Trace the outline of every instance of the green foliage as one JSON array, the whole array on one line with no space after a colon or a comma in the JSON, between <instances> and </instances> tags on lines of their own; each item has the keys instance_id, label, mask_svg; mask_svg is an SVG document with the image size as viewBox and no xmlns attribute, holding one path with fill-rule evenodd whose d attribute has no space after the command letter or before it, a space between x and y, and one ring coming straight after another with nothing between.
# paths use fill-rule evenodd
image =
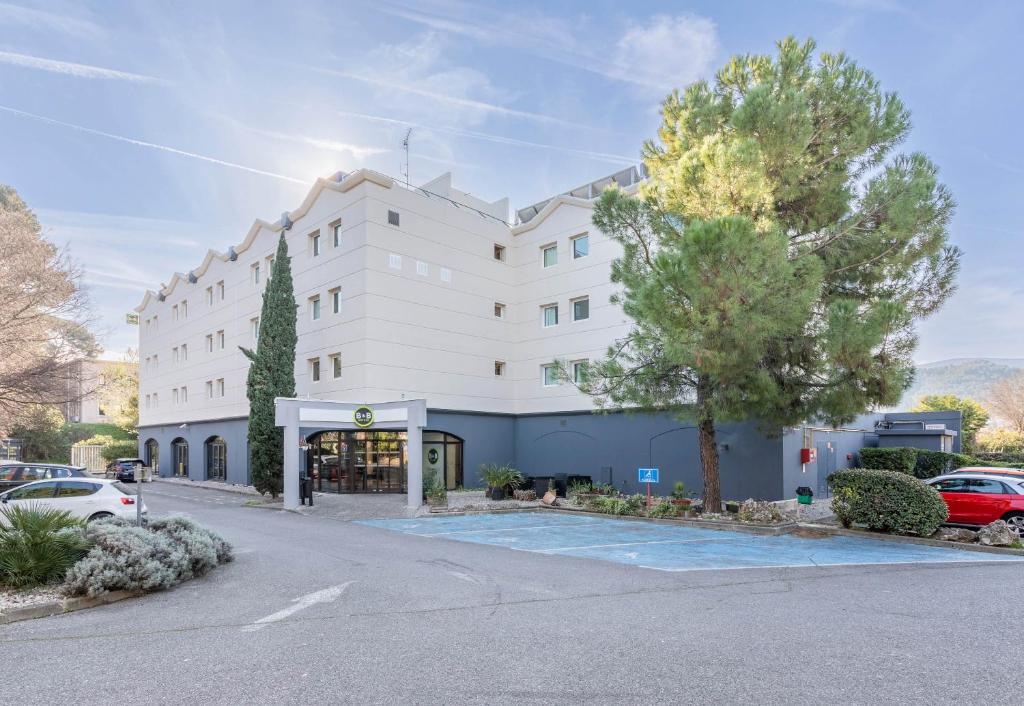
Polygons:
<instances>
[{"instance_id":1,"label":"green foliage","mask_svg":"<svg viewBox=\"0 0 1024 706\"><path fill-rule=\"evenodd\" d=\"M138 445L137 441L131 440L122 440L118 441L113 441L103 446L100 452L103 459L110 462L118 458L133 458L138 457Z\"/></svg>"},{"instance_id":2,"label":"green foliage","mask_svg":"<svg viewBox=\"0 0 1024 706\"><path fill-rule=\"evenodd\" d=\"M134 437L116 424L104 423L67 423L65 427L65 433L71 444L83 442L95 437L102 437L117 440L133 439Z\"/></svg>"},{"instance_id":3,"label":"green foliage","mask_svg":"<svg viewBox=\"0 0 1024 706\"><path fill-rule=\"evenodd\" d=\"M41 507L11 505L0 508L0 583L21 588L45 584L60 579L70 567L88 551L89 544L83 533L84 523L65 511Z\"/></svg>"},{"instance_id":4,"label":"green foliage","mask_svg":"<svg viewBox=\"0 0 1024 706\"><path fill-rule=\"evenodd\" d=\"M895 471L913 475L917 459L918 449L909 447L878 448L866 447L859 450L860 464L863 468L872 469L879 469Z\"/></svg>"},{"instance_id":5,"label":"green foliage","mask_svg":"<svg viewBox=\"0 0 1024 706\"><path fill-rule=\"evenodd\" d=\"M675 505L667 500L661 500L648 510L647 515L654 518L661 518L678 517L680 513L680 507Z\"/></svg>"},{"instance_id":6,"label":"green foliage","mask_svg":"<svg viewBox=\"0 0 1024 706\"><path fill-rule=\"evenodd\" d=\"M772 430L814 418L844 424L872 406L896 404L913 377L914 322L936 311L952 292L961 254L946 243L954 199L938 180L937 169L923 154L899 155L892 151L909 134L909 113L895 94L883 92L875 78L843 54L822 53L816 60L814 42L780 41L777 56L737 55L717 74L713 85L701 80L664 100L658 140L646 143L643 157L650 176L635 199L614 188L605 191L595 207L594 224L622 247L623 256L613 264L612 278L623 290L618 300L634 323L629 335L595 366L581 389L597 397L600 404L664 409L697 421L704 464L704 497L711 508L720 502L715 421L755 418Z\"/></svg>"},{"instance_id":7,"label":"green foliage","mask_svg":"<svg viewBox=\"0 0 1024 706\"><path fill-rule=\"evenodd\" d=\"M516 489L523 483L523 477L520 471L510 464L484 464L480 466L480 475L489 488L499 488L503 489L507 488Z\"/></svg>"},{"instance_id":8,"label":"green foliage","mask_svg":"<svg viewBox=\"0 0 1024 706\"><path fill-rule=\"evenodd\" d=\"M900 534L915 534L921 536L929 536L948 518L948 508L940 495L934 488L903 472L873 469L847 469L832 474L828 481L834 496L832 507L837 516L844 525L859 524L874 530Z\"/></svg>"},{"instance_id":9,"label":"green foliage","mask_svg":"<svg viewBox=\"0 0 1024 706\"><path fill-rule=\"evenodd\" d=\"M439 475L436 471L425 471L423 475L423 490L425 498L436 502L446 500L447 492L445 485L441 481Z\"/></svg>"},{"instance_id":10,"label":"green foliage","mask_svg":"<svg viewBox=\"0 0 1024 706\"><path fill-rule=\"evenodd\" d=\"M295 397L294 363L297 339L296 328L296 308L290 262L285 235L281 232L274 261L264 293L259 325L259 332L256 350L240 348L251 362L247 379L247 394L250 405L248 433L253 486L261 493L276 497L283 490L283 429L275 425L275 397ZM297 449L287 449L284 453L298 453Z\"/></svg>"},{"instance_id":11,"label":"green foliage","mask_svg":"<svg viewBox=\"0 0 1024 706\"><path fill-rule=\"evenodd\" d=\"M678 480L674 485L673 491L671 493L671 497L678 500L682 500L687 498L685 486L684 482Z\"/></svg>"},{"instance_id":12,"label":"green foliage","mask_svg":"<svg viewBox=\"0 0 1024 706\"><path fill-rule=\"evenodd\" d=\"M587 481L574 481L568 485L567 492L567 496L571 498L576 497L581 494L593 492L593 486L591 482Z\"/></svg>"},{"instance_id":13,"label":"green foliage","mask_svg":"<svg viewBox=\"0 0 1024 706\"><path fill-rule=\"evenodd\" d=\"M636 494L624 497L620 496L598 495L591 500L587 508L596 511L616 515L637 515L641 514L646 501L643 495Z\"/></svg>"},{"instance_id":14,"label":"green foliage","mask_svg":"<svg viewBox=\"0 0 1024 706\"><path fill-rule=\"evenodd\" d=\"M919 402L911 411L920 412L960 411L962 415L961 428L961 449L963 453L971 454L974 450L977 433L989 422L989 414L980 404L970 398L961 398L948 394L946 395L927 395L921 398Z\"/></svg>"},{"instance_id":15,"label":"green foliage","mask_svg":"<svg viewBox=\"0 0 1024 706\"><path fill-rule=\"evenodd\" d=\"M67 571L64 588L69 594L95 596L114 590L145 591L162 590L194 577L203 575L219 564L232 560L231 546L218 535L183 517L169 517L151 521L148 527L139 527L114 518L88 524L86 535L93 545L88 554Z\"/></svg>"},{"instance_id":16,"label":"green foliage","mask_svg":"<svg viewBox=\"0 0 1024 706\"><path fill-rule=\"evenodd\" d=\"M1007 460L1024 462L1024 432L1018 432L1010 429L1000 428L1001 429L983 430L976 436L976 454L981 458L990 458L994 460Z\"/></svg>"},{"instance_id":17,"label":"green foliage","mask_svg":"<svg viewBox=\"0 0 1024 706\"><path fill-rule=\"evenodd\" d=\"M60 411L53 407L42 405L33 405L23 411L16 422L8 431L7 436L22 440L22 457L24 461L55 462L68 462L70 458L70 446L63 431L64 427L64 418Z\"/></svg>"}]
</instances>

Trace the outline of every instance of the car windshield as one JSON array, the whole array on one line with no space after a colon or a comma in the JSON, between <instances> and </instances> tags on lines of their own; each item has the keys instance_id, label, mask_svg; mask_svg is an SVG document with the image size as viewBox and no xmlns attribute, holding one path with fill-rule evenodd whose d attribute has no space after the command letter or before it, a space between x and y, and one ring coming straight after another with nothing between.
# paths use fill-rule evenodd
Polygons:
<instances>
[{"instance_id":1,"label":"car windshield","mask_svg":"<svg viewBox=\"0 0 1024 706\"><path fill-rule=\"evenodd\" d=\"M111 485L118 490L124 494L133 496L137 494L136 490L129 486L120 482L115 482L111 484Z\"/></svg>"}]
</instances>

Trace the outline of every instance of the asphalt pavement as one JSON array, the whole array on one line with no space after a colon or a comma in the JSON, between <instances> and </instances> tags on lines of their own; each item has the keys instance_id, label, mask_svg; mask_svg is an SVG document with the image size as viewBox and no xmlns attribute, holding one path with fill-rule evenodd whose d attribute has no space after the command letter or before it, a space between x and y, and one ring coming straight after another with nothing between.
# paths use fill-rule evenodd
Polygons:
<instances>
[{"instance_id":1,"label":"asphalt pavement","mask_svg":"<svg viewBox=\"0 0 1024 706\"><path fill-rule=\"evenodd\" d=\"M146 488L151 514L182 512L220 532L236 546L236 561L170 591L89 610L0 627L0 654L4 655L3 702L12 704L545 703L1001 703L1018 702L1024 686L1019 608L1024 569L1020 563L946 563L669 572L569 555L511 551L503 547L407 534L336 519L242 506L247 498L217 491L154 485Z\"/></svg>"}]
</instances>

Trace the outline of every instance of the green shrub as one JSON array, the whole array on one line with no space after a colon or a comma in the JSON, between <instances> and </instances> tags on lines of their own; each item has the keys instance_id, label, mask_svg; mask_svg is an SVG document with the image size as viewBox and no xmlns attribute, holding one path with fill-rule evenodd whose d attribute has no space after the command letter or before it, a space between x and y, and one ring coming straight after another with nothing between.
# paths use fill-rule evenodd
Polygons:
<instances>
[{"instance_id":1,"label":"green shrub","mask_svg":"<svg viewBox=\"0 0 1024 706\"><path fill-rule=\"evenodd\" d=\"M888 470L901 472L913 475L919 449L908 447L876 448L870 447L864 447L859 452L861 468Z\"/></svg>"},{"instance_id":2,"label":"green shrub","mask_svg":"<svg viewBox=\"0 0 1024 706\"><path fill-rule=\"evenodd\" d=\"M233 559L230 545L216 534L183 517L169 517L151 521L148 527L139 527L115 518L89 523L85 535L94 543L88 554L66 572L64 590L71 595L97 595L114 590L151 591L167 589L185 580L204 574L219 564Z\"/></svg>"},{"instance_id":3,"label":"green shrub","mask_svg":"<svg viewBox=\"0 0 1024 706\"><path fill-rule=\"evenodd\" d=\"M948 508L936 489L903 472L877 469L847 469L832 474L827 481L834 497L832 507L840 521L846 526L857 524L876 530L901 534L931 535L948 517Z\"/></svg>"},{"instance_id":4,"label":"green shrub","mask_svg":"<svg viewBox=\"0 0 1024 706\"><path fill-rule=\"evenodd\" d=\"M89 550L89 544L83 533L84 523L66 511L30 506L4 506L0 512L0 583L21 588L40 585L57 580Z\"/></svg>"},{"instance_id":5,"label":"green shrub","mask_svg":"<svg viewBox=\"0 0 1024 706\"><path fill-rule=\"evenodd\" d=\"M117 440L109 443L102 448L100 453L104 460L110 462L120 458L134 458L138 456L138 445L136 441L126 440Z\"/></svg>"},{"instance_id":6,"label":"green shrub","mask_svg":"<svg viewBox=\"0 0 1024 706\"><path fill-rule=\"evenodd\" d=\"M523 482L523 477L520 471L510 464L484 464L480 466L480 475L489 488L506 488L517 489Z\"/></svg>"},{"instance_id":7,"label":"green shrub","mask_svg":"<svg viewBox=\"0 0 1024 706\"><path fill-rule=\"evenodd\" d=\"M594 497L589 504L590 509L598 512L602 512L615 515L640 515L646 501L643 495L638 494L625 497L617 496L599 495Z\"/></svg>"},{"instance_id":8,"label":"green shrub","mask_svg":"<svg viewBox=\"0 0 1024 706\"><path fill-rule=\"evenodd\" d=\"M648 516L656 518L677 517L680 512L680 507L667 500L661 500L648 510Z\"/></svg>"}]
</instances>

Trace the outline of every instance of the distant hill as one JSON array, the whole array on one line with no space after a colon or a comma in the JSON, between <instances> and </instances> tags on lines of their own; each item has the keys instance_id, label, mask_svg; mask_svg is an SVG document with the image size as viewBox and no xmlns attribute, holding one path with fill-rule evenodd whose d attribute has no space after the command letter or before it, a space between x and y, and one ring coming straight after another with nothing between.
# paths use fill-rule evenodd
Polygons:
<instances>
[{"instance_id":1,"label":"distant hill","mask_svg":"<svg viewBox=\"0 0 1024 706\"><path fill-rule=\"evenodd\" d=\"M957 358L918 365L914 384L903 397L898 409L909 409L915 405L922 396L932 394L951 394L961 397L969 397L983 402L991 386L998 381L1011 376L1024 369L1024 359L976 358Z\"/></svg>"}]
</instances>

